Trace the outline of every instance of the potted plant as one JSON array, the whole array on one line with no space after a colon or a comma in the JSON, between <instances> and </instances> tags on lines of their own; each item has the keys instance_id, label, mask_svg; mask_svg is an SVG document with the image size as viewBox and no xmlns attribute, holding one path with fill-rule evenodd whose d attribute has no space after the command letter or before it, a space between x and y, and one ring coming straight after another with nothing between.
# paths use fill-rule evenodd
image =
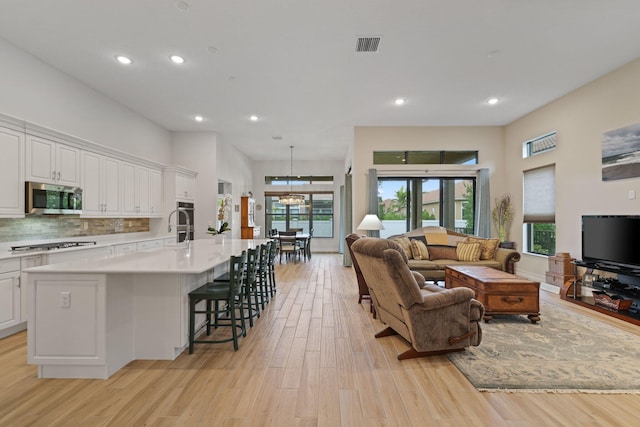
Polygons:
<instances>
[{"instance_id":1,"label":"potted plant","mask_svg":"<svg viewBox=\"0 0 640 427\"><path fill-rule=\"evenodd\" d=\"M495 199L495 205L492 211L492 219L497 230L500 241L503 242L507 241L509 231L513 218L514 212L510 194L506 194L498 198Z\"/></svg>"}]
</instances>

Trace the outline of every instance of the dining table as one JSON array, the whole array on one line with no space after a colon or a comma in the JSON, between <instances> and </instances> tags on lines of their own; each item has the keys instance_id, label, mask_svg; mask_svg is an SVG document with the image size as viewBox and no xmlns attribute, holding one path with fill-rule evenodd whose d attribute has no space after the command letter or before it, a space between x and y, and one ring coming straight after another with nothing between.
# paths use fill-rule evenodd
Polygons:
<instances>
[{"instance_id":1,"label":"dining table","mask_svg":"<svg viewBox=\"0 0 640 427\"><path fill-rule=\"evenodd\" d=\"M296 243L300 248L304 248L303 255L304 260L310 259L311 255L309 241L311 237L310 233L297 232L295 236L280 235L280 233L271 236L272 239L279 242L281 237L284 238L295 238Z\"/></svg>"}]
</instances>

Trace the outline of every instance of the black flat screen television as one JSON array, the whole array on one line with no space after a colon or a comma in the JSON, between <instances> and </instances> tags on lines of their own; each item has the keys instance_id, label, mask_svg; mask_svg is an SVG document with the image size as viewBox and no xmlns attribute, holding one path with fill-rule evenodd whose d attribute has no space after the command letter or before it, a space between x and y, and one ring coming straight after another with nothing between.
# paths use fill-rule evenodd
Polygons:
<instances>
[{"instance_id":1,"label":"black flat screen television","mask_svg":"<svg viewBox=\"0 0 640 427\"><path fill-rule=\"evenodd\" d=\"M584 262L617 269L632 270L640 270L640 216L600 215L582 216L582 256Z\"/></svg>"}]
</instances>

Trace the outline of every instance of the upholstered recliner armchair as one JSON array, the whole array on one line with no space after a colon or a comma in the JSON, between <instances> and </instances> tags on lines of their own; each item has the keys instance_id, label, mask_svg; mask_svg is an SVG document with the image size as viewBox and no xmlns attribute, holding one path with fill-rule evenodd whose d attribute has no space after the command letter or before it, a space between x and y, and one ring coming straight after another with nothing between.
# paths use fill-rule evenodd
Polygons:
<instances>
[{"instance_id":1,"label":"upholstered recliner armchair","mask_svg":"<svg viewBox=\"0 0 640 427\"><path fill-rule=\"evenodd\" d=\"M379 320L388 326L385 330L377 333L375 337L380 337L399 334L411 344L412 348L398 355L398 360L464 350L464 347L480 345L482 335L480 321L484 313L484 306L474 298L474 292L467 288L444 289L432 284L426 284L420 273L412 272L407 265L406 255L398 244L387 239L368 238L355 241L351 247L369 289Z\"/></svg>"}]
</instances>

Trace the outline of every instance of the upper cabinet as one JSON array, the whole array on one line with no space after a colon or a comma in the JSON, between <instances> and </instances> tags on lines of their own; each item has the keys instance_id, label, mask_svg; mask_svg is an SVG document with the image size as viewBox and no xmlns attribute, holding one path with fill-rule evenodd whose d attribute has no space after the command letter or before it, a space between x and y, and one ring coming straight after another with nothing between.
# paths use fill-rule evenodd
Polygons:
<instances>
[{"instance_id":1,"label":"upper cabinet","mask_svg":"<svg viewBox=\"0 0 640 427\"><path fill-rule=\"evenodd\" d=\"M150 169L150 208L149 213L150 217L161 217L163 213L163 195L162 172L158 170Z\"/></svg>"},{"instance_id":2,"label":"upper cabinet","mask_svg":"<svg viewBox=\"0 0 640 427\"><path fill-rule=\"evenodd\" d=\"M175 201L184 201L193 202L195 199L195 190L197 173L183 167L174 165L170 165L165 167L163 171L163 181L164 185L163 189L164 199L165 203L169 203L168 208L175 209Z\"/></svg>"},{"instance_id":3,"label":"upper cabinet","mask_svg":"<svg viewBox=\"0 0 640 427\"><path fill-rule=\"evenodd\" d=\"M27 167L26 180L47 183L71 186L78 186L80 179L80 150L74 147L35 136L31 135L27 135L26 149Z\"/></svg>"},{"instance_id":4,"label":"upper cabinet","mask_svg":"<svg viewBox=\"0 0 640 427\"><path fill-rule=\"evenodd\" d=\"M83 151L81 157L81 185L83 189L83 216L108 216L110 217L120 215L121 211L120 183L121 181L121 162L116 159L86 151Z\"/></svg>"},{"instance_id":5,"label":"upper cabinet","mask_svg":"<svg viewBox=\"0 0 640 427\"><path fill-rule=\"evenodd\" d=\"M2 183L0 186L0 217L19 217L24 216L24 195L25 191L24 180L24 133L13 130L8 128L0 127L0 152L2 152L2 156L0 156L0 179Z\"/></svg>"},{"instance_id":6,"label":"upper cabinet","mask_svg":"<svg viewBox=\"0 0 640 427\"><path fill-rule=\"evenodd\" d=\"M121 192L122 198L122 215L127 216L156 217L161 217L163 213L162 180L162 172L158 170L125 162L122 162L122 188Z\"/></svg>"},{"instance_id":7,"label":"upper cabinet","mask_svg":"<svg viewBox=\"0 0 640 427\"><path fill-rule=\"evenodd\" d=\"M193 201L195 198L195 176L193 175L178 172L176 175L176 198L186 200Z\"/></svg>"}]
</instances>

